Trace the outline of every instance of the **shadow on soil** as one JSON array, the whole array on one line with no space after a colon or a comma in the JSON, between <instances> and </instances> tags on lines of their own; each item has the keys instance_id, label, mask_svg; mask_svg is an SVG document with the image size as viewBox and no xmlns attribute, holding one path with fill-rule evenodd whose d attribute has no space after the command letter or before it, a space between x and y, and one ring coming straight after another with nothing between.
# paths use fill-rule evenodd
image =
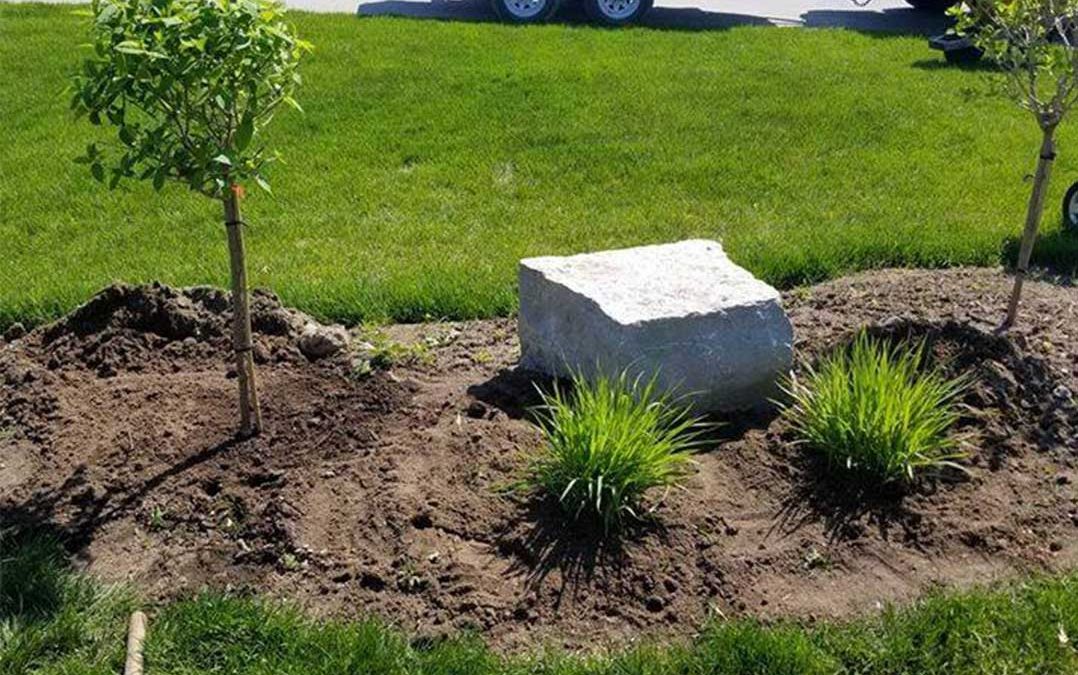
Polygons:
<instances>
[{"instance_id":1,"label":"shadow on soil","mask_svg":"<svg viewBox=\"0 0 1078 675\"><path fill-rule=\"evenodd\" d=\"M468 387L468 394L482 402L501 411L512 419L525 419L534 422L534 410L543 403L540 391L548 391L553 387L554 379L540 373L513 367L500 370L495 376L484 382Z\"/></svg>"},{"instance_id":2,"label":"shadow on soil","mask_svg":"<svg viewBox=\"0 0 1078 675\"><path fill-rule=\"evenodd\" d=\"M188 471L201 464L230 451L240 443L237 439L230 438L190 456L141 482L129 485L111 485L103 491L96 490L87 480L85 467L80 467L58 487L52 490L36 492L30 499L21 504L0 508L0 524L29 531L49 530L73 555L82 556L100 529L111 522L130 515L143 498L167 481ZM55 517L59 506L67 500L77 508L75 515L63 526L57 525Z\"/></svg>"},{"instance_id":3,"label":"shadow on soil","mask_svg":"<svg viewBox=\"0 0 1078 675\"><path fill-rule=\"evenodd\" d=\"M664 538L665 530L657 520L645 519L624 523L619 531L606 534L601 523L583 519L575 522L568 520L560 505L553 499L533 498L527 502L523 519L530 526L526 534L507 536L498 541L498 547L501 553L514 559L515 572L526 576L528 589L537 590L552 578L557 582L555 606L560 606L567 593L571 600L580 589L589 589L589 583L600 569L604 576L617 575L633 546L648 537Z\"/></svg>"},{"instance_id":4,"label":"shadow on soil","mask_svg":"<svg viewBox=\"0 0 1078 675\"><path fill-rule=\"evenodd\" d=\"M884 540L891 540L897 531L902 541L915 542L921 517L904 506L905 491L899 486L874 486L869 482L847 479L823 460L812 456L806 456L800 463L801 475L805 478L796 490L783 501L772 531L790 534L812 522L822 522L830 542L856 539L865 534L867 523L875 526ZM936 491L934 484L926 483L921 489L929 493Z\"/></svg>"}]
</instances>

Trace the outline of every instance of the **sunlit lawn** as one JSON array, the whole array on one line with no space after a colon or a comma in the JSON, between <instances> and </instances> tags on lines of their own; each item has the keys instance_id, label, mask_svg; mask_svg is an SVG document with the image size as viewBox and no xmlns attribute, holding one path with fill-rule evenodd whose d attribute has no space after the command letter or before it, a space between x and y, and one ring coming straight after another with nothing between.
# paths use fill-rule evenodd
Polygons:
<instances>
[{"instance_id":1,"label":"sunlit lawn","mask_svg":"<svg viewBox=\"0 0 1078 675\"><path fill-rule=\"evenodd\" d=\"M520 257L697 237L722 238L735 259L772 282L788 285L878 265L998 264L1006 237L1019 232L1037 146L1036 127L1027 114L989 94L985 71L946 68L921 37L884 36L837 30L791 30L751 27L709 31L613 30L561 25L521 28L490 24L296 14L297 27L317 48L304 68L307 83L298 96L307 113L284 113L268 137L288 162L272 171L275 197L255 193L247 200L254 282L275 289L287 302L335 319L481 316L511 312L515 305L515 263ZM110 193L72 161L97 131L66 112L65 76L77 63L84 22L67 7L0 5L0 241L0 324L55 316L113 279L225 284L228 268L219 205L175 186L156 196L146 184ZM1069 152L1078 136L1066 126L1045 224L1056 262L1073 267L1075 241L1058 235L1058 198L1078 172Z\"/></svg>"}]
</instances>

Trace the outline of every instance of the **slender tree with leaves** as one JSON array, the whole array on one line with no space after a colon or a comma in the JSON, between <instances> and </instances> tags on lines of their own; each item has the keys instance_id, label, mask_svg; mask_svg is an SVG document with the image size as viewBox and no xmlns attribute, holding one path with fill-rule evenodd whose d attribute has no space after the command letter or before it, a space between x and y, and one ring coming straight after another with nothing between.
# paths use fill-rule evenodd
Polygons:
<instances>
[{"instance_id":1,"label":"slender tree with leaves","mask_svg":"<svg viewBox=\"0 0 1078 675\"><path fill-rule=\"evenodd\" d=\"M259 134L282 104L299 107L291 95L301 80L296 68L310 45L299 39L285 19L284 6L273 0L93 0L91 54L73 77L74 92L70 107L95 125L111 125L116 131L115 143L89 144L85 155L76 161L87 164L94 178L114 188L127 178L150 180L157 191L172 179L221 204L229 249L233 311L233 346L239 390L240 434L257 434L262 427L254 369L243 226L240 207L244 184L251 182L269 192L264 169L277 156L260 142Z\"/></svg>"},{"instance_id":2,"label":"slender tree with leaves","mask_svg":"<svg viewBox=\"0 0 1078 675\"><path fill-rule=\"evenodd\" d=\"M1078 0L973 0L968 4L954 6L951 11L956 18L956 32L970 36L977 47L1003 71L1005 89L1018 104L1032 113L1041 131L1041 141L1015 273L1014 285L1003 326L1010 327L1015 322L1023 285L1043 212L1044 203L1056 154L1054 137L1056 130L1078 97Z\"/></svg>"}]
</instances>

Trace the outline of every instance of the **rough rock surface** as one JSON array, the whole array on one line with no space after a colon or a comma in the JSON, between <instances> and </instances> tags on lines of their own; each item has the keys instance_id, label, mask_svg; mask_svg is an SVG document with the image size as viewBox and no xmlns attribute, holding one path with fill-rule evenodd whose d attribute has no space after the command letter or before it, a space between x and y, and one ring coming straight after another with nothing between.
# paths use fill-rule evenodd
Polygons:
<instances>
[{"instance_id":1,"label":"rough rock surface","mask_svg":"<svg viewBox=\"0 0 1078 675\"><path fill-rule=\"evenodd\" d=\"M520 333L523 367L555 375L617 373L625 369L649 377L656 372L661 387L691 396L698 411L735 410L755 407L776 393L776 381L791 367L793 335L778 292L729 259L717 241L689 240L680 242L564 257L531 258L520 261Z\"/></svg>"},{"instance_id":2,"label":"rough rock surface","mask_svg":"<svg viewBox=\"0 0 1078 675\"><path fill-rule=\"evenodd\" d=\"M347 329L340 325L324 326L314 323L309 323L304 328L298 340L298 346L301 352L311 360L315 360L335 354L347 348L350 338Z\"/></svg>"}]
</instances>

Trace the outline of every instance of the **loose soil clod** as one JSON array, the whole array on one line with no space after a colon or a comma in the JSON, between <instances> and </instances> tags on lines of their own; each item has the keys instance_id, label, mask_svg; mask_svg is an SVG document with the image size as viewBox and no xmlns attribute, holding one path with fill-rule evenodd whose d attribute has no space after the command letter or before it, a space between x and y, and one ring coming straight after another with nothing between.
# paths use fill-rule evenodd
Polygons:
<instances>
[{"instance_id":1,"label":"loose soil clod","mask_svg":"<svg viewBox=\"0 0 1078 675\"><path fill-rule=\"evenodd\" d=\"M791 445L783 421L774 415L729 418L686 487L667 496L656 523L644 524L615 544L564 527L551 504L506 490L541 439L525 412L535 401L532 378L511 369L518 352L511 320L390 328L396 340L423 343L426 357L368 374L343 353L311 363L295 346L307 317L282 308L270 294L255 295L253 309L267 430L258 438L234 441L233 383L229 381L227 295L208 289L113 287L64 320L0 346L0 522L55 529L95 575L133 581L158 598L210 587L267 591L337 615L373 612L424 636L475 627L495 644L516 648L544 641L581 648L651 634L687 635L714 609L727 615L838 617L872 609L878 602L909 599L933 584L966 584L1025 571L1070 566L1078 559L1078 499L1074 481L1078 456L1078 291L1058 284L1029 283L1020 326L1004 337L991 332L1005 305L1010 280L997 270L876 271L786 294L801 363L846 340L862 325L896 339L927 339L933 359L950 372L973 374L961 430L975 439L969 477L946 474L903 491L857 493Z\"/></svg>"}]
</instances>

